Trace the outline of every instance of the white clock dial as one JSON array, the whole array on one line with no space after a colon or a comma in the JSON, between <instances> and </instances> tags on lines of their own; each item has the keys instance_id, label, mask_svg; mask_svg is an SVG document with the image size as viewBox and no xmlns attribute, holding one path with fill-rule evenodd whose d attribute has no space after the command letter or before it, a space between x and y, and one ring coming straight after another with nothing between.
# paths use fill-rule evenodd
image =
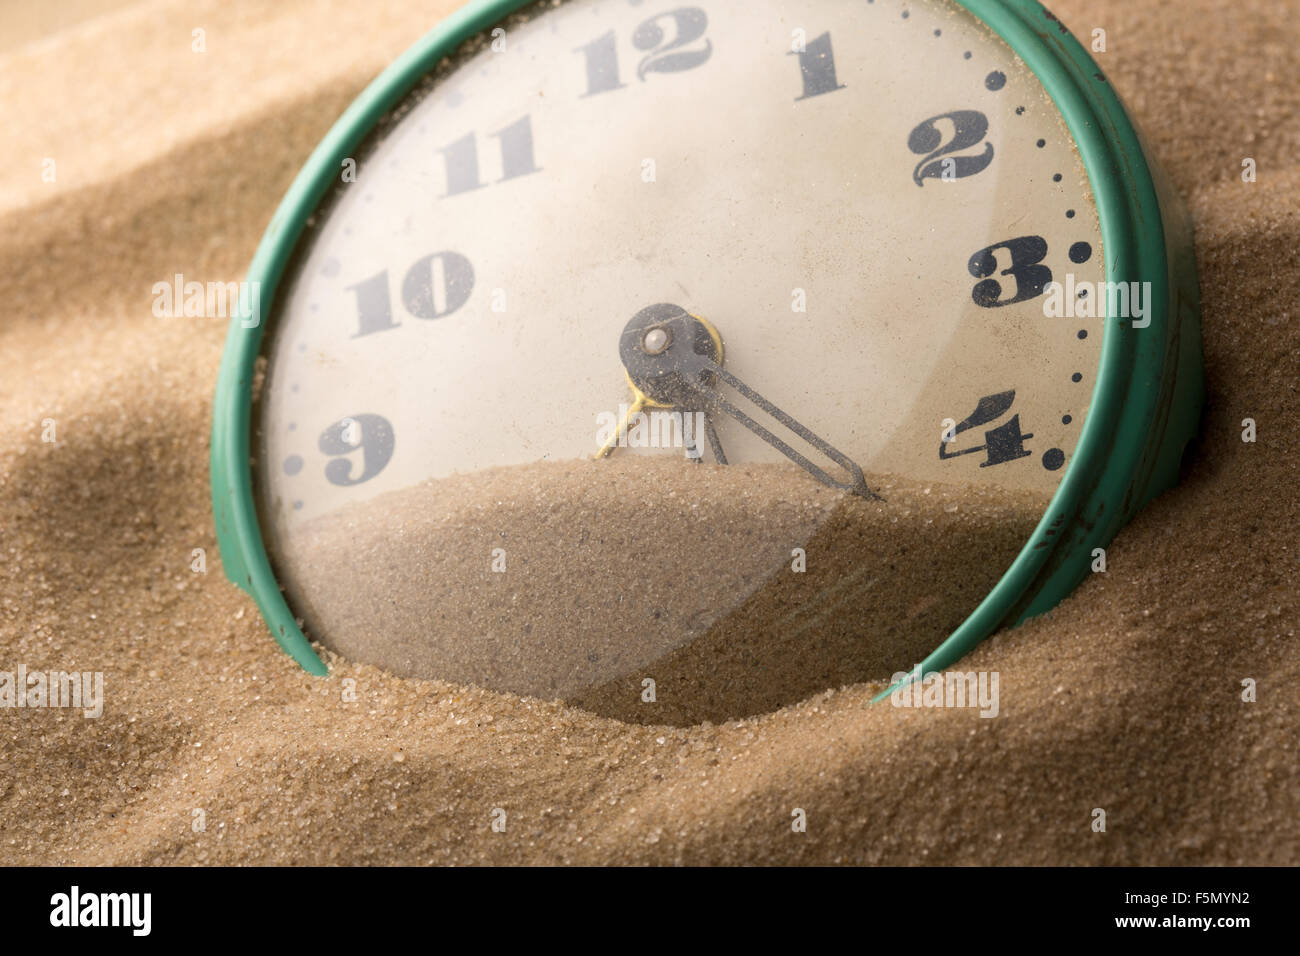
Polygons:
<instances>
[{"instance_id":1,"label":"white clock dial","mask_svg":"<svg viewBox=\"0 0 1300 956\"><path fill-rule=\"evenodd\" d=\"M317 218L275 303L258 418L259 501L277 570L314 637L403 673L467 680L517 692L580 697L654 671L713 670L717 682L743 688L747 661L799 651L793 632L864 650L821 671L861 678L906 668L972 610L1023 543L1068 466L1086 416L1102 346L1102 323L1083 299L1105 273L1098 219L1082 160L1040 81L978 20L949 2L706 0L690 7L602 0L531 7L430 80L356 158L356 171ZM638 408L619 340L632 317L659 303L698 318L720 343L705 384L682 400ZM728 644L727 628L774 618L789 618L765 650ZM888 557L904 541L935 554L926 580ZM1045 315L1052 282L1066 284L1076 318ZM846 493L813 473L852 486L858 468L871 495ZM669 333L647 326L649 355Z\"/></svg>"}]
</instances>

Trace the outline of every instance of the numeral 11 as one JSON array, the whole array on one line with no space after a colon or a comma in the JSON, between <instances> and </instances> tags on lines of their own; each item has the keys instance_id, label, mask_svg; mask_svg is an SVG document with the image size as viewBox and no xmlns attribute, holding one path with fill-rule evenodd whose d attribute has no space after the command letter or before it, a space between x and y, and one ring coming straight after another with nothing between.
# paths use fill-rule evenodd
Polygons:
<instances>
[{"instance_id":1,"label":"numeral 11","mask_svg":"<svg viewBox=\"0 0 1300 956\"><path fill-rule=\"evenodd\" d=\"M503 174L498 183L540 171L535 162L530 117L525 116L491 136L500 140ZM475 190L485 185L481 180L480 175L476 135L471 132L438 151L445 156L447 175L447 192L444 198Z\"/></svg>"}]
</instances>

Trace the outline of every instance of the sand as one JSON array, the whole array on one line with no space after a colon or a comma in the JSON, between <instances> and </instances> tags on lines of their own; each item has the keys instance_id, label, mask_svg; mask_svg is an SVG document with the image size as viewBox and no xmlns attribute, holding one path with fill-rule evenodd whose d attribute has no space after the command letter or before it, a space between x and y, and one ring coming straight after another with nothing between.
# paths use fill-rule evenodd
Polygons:
<instances>
[{"instance_id":1,"label":"sand","mask_svg":"<svg viewBox=\"0 0 1300 956\"><path fill-rule=\"evenodd\" d=\"M292 605L306 620L306 632L349 659L375 664L396 675L454 680L506 692L567 701L596 713L636 722L686 725L765 713L821 690L871 680L884 690L893 674L912 668L964 620L1002 576L1047 509L1047 495L868 475L878 501L849 496L821 484L794 464L690 465L677 458L623 456L604 461L540 462L435 480L349 506L305 523L272 550ZM644 694L646 679L654 681L653 701Z\"/></svg>"},{"instance_id":2,"label":"sand","mask_svg":"<svg viewBox=\"0 0 1300 956\"><path fill-rule=\"evenodd\" d=\"M241 5L136 2L0 51L0 123L9 149L0 188L0 354L0 668L102 670L107 701L98 720L54 708L0 711L0 863L888 863L1247 864L1300 862L1298 571L1297 305L1300 287L1300 22L1284 2L1056 2L1053 10L1080 35L1104 25L1111 51L1100 58L1195 213L1210 406L1185 482L1153 503L1111 545L1108 573L1092 577L1052 613L982 644L964 666L1000 672L1001 714L868 706L873 684L837 686L742 720L681 726L633 724L569 705L448 683L402 678L332 657L333 678L309 678L270 642L253 603L224 580L217 555L207 488L207 435L224 322L153 317L149 287L176 272L237 280L286 185L315 142L364 81L454 4L287 2ZM196 23L208 30L206 61L187 52ZM1259 182L1240 182L1242 157L1258 161ZM58 159L57 182L40 181L43 157ZM808 832L791 831L792 808L807 810ZM207 573L192 572L193 548L205 548ZM1258 441L1241 441L1243 418L1256 420ZM1094 808L1107 810L1107 832L1092 831ZM507 811L506 832L490 828L494 808ZM1245 679L1256 681L1257 700L1241 700ZM50 418L58 441L40 440Z\"/></svg>"}]
</instances>

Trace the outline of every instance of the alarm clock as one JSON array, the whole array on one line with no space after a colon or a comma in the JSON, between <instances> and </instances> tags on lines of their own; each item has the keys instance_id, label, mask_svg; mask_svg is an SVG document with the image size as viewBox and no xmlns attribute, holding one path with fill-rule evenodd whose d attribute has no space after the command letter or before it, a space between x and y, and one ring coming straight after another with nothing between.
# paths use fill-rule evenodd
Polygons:
<instances>
[{"instance_id":1,"label":"alarm clock","mask_svg":"<svg viewBox=\"0 0 1300 956\"><path fill-rule=\"evenodd\" d=\"M227 575L256 599L274 639L311 674L327 672L312 642L394 673L564 701L627 721L689 723L753 715L850 682L905 680L951 667L988 635L1050 609L1105 563L1105 545L1144 503L1176 481L1203 404L1198 295L1189 221L1102 71L1056 17L1033 0L541 0L474 0L439 25L363 91L307 160L262 237L228 335L214 403L211 480L217 534Z\"/></svg>"}]
</instances>

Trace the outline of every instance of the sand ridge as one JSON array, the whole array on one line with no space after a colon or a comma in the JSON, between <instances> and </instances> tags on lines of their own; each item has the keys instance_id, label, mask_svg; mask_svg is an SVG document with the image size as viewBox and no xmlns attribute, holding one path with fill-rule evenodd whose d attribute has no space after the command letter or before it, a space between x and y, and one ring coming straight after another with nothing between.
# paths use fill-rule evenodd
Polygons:
<instances>
[{"instance_id":1,"label":"sand ridge","mask_svg":"<svg viewBox=\"0 0 1300 956\"><path fill-rule=\"evenodd\" d=\"M1049 500L1043 494L870 476L878 500L847 496L818 482L794 464L691 465L673 456L619 456L605 461L540 462L436 479L342 508L271 536L271 554L292 605L306 619L305 632L349 659L373 663L396 675L443 679L578 704L586 710L635 722L685 725L764 713L824 689L871 680L884 689L893 674L911 668L960 624L997 582L1041 519ZM642 695L647 678L655 683L653 706Z\"/></svg>"}]
</instances>

